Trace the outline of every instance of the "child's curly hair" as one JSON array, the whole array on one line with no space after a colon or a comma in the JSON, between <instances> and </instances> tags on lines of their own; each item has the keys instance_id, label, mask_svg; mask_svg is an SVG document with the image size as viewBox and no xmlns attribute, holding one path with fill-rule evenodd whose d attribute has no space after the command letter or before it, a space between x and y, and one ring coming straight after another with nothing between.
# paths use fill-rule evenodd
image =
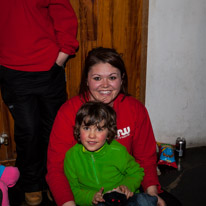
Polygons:
<instances>
[{"instance_id":1,"label":"child's curly hair","mask_svg":"<svg viewBox=\"0 0 206 206\"><path fill-rule=\"evenodd\" d=\"M74 130L74 136L78 143L81 143L80 138L80 126L81 126L83 122L85 126L89 126L94 125L99 126L100 122L104 121L104 123L103 127L108 129L107 143L108 141L109 145L115 137L116 139L117 134L116 117L116 113L112 107L104 103L100 102L89 101L81 106L81 107L78 111L76 116Z\"/></svg>"}]
</instances>

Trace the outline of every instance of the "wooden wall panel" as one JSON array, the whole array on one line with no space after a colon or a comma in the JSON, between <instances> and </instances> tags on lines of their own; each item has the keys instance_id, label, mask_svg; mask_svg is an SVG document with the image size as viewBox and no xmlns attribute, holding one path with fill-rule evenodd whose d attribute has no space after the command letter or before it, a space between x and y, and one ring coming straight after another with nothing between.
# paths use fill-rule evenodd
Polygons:
<instances>
[{"instance_id":1,"label":"wooden wall panel","mask_svg":"<svg viewBox=\"0 0 206 206\"><path fill-rule=\"evenodd\" d=\"M68 83L67 88L69 98L77 94L79 84L84 61L88 51L97 46L110 47L115 48L123 56L128 74L129 84L129 93L144 103L145 93L146 60L147 27L148 5L148 0L78 0L70 0L78 18L79 26L78 33L79 49L75 57L69 60L66 66L66 70Z\"/></svg>"},{"instance_id":2,"label":"wooden wall panel","mask_svg":"<svg viewBox=\"0 0 206 206\"><path fill-rule=\"evenodd\" d=\"M4 104L0 93L0 135L2 135L4 133L8 135L8 145L3 144L1 145L0 146L0 162L4 164L5 165L14 165L16 157L16 147L14 139L14 128L13 119L5 104Z\"/></svg>"}]
</instances>

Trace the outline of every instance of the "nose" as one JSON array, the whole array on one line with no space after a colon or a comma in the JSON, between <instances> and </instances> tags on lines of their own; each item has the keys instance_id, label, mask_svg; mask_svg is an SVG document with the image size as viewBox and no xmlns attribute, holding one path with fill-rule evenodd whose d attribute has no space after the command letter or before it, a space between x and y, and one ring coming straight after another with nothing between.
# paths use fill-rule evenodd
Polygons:
<instances>
[{"instance_id":1,"label":"nose","mask_svg":"<svg viewBox=\"0 0 206 206\"><path fill-rule=\"evenodd\" d=\"M108 84L108 79L106 78L104 78L102 84L102 86L106 88L107 86L108 88L109 82Z\"/></svg>"},{"instance_id":2,"label":"nose","mask_svg":"<svg viewBox=\"0 0 206 206\"><path fill-rule=\"evenodd\" d=\"M91 139L95 139L95 133L93 129L91 129L89 133L89 138Z\"/></svg>"}]
</instances>

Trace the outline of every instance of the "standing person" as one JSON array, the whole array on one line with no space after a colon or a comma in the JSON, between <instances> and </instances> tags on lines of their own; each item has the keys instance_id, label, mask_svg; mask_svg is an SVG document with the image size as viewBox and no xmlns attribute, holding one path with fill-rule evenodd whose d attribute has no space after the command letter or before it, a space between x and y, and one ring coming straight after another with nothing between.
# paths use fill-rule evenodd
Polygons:
<instances>
[{"instance_id":1,"label":"standing person","mask_svg":"<svg viewBox=\"0 0 206 206\"><path fill-rule=\"evenodd\" d=\"M121 202L121 205L146 206L156 206L157 202L157 197L150 196L147 194L139 193L139 188L144 175L143 170L131 155L127 152L126 148L115 140L113 139L117 136L116 115L114 110L108 105L101 102L86 102L79 110L76 115L74 131L74 136L78 143L69 150L67 152L64 161L64 170L72 190L76 204L83 206L101 205L102 206L107 205L109 202L105 195L110 195L114 202L116 193L121 194L123 193L123 197L118 199L117 201Z\"/></svg>"},{"instance_id":2,"label":"standing person","mask_svg":"<svg viewBox=\"0 0 206 206\"><path fill-rule=\"evenodd\" d=\"M0 0L0 76L0 80L2 97L9 109L14 119L14 134L16 145L17 156L16 165L20 172L19 184L25 193L26 202L31 205L38 205L42 199L42 191L46 186L45 176L46 172L46 158L50 132L54 119L59 108L66 100L66 95L65 72L63 66L69 55L73 55L78 47L78 43L76 39L77 27L77 18L70 4L69 0Z\"/></svg>"},{"instance_id":3,"label":"standing person","mask_svg":"<svg viewBox=\"0 0 206 206\"><path fill-rule=\"evenodd\" d=\"M144 191L149 194L158 198L158 206L174 206L174 205L178 206L182 205L172 195L162 191L159 182L156 169L156 162L157 158L156 151L156 144L149 116L145 106L141 104L138 100L130 96L127 91L127 84L128 82L127 75L124 63L120 55L114 50L114 49L98 47L90 51L85 61L85 64L80 85L79 95L72 98L62 105L62 106L58 112L51 132L48 150L48 157L47 166L48 170L47 177L47 181L56 201L58 206L75 206L75 204L71 190L67 180L64 174L63 164L66 151L72 147L76 142L73 136L73 128L75 124L75 117L78 110L82 104L88 101L101 101L111 106L116 111L117 117L117 141L126 147L129 153L131 154L144 170L145 175L141 185L142 185Z\"/></svg>"}]
</instances>

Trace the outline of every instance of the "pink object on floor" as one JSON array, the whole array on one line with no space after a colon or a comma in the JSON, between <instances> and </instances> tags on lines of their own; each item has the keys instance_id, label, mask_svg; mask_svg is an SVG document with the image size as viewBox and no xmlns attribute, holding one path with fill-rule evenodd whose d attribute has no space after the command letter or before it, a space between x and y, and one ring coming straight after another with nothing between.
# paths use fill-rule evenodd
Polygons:
<instances>
[{"instance_id":1,"label":"pink object on floor","mask_svg":"<svg viewBox=\"0 0 206 206\"><path fill-rule=\"evenodd\" d=\"M19 175L19 171L17 167L8 166L7 168L6 166L3 172L1 177L0 178L0 188L2 191L3 198L2 199L2 206L9 206L8 191L8 187L13 187L16 183L18 179L20 174Z\"/></svg>"}]
</instances>

